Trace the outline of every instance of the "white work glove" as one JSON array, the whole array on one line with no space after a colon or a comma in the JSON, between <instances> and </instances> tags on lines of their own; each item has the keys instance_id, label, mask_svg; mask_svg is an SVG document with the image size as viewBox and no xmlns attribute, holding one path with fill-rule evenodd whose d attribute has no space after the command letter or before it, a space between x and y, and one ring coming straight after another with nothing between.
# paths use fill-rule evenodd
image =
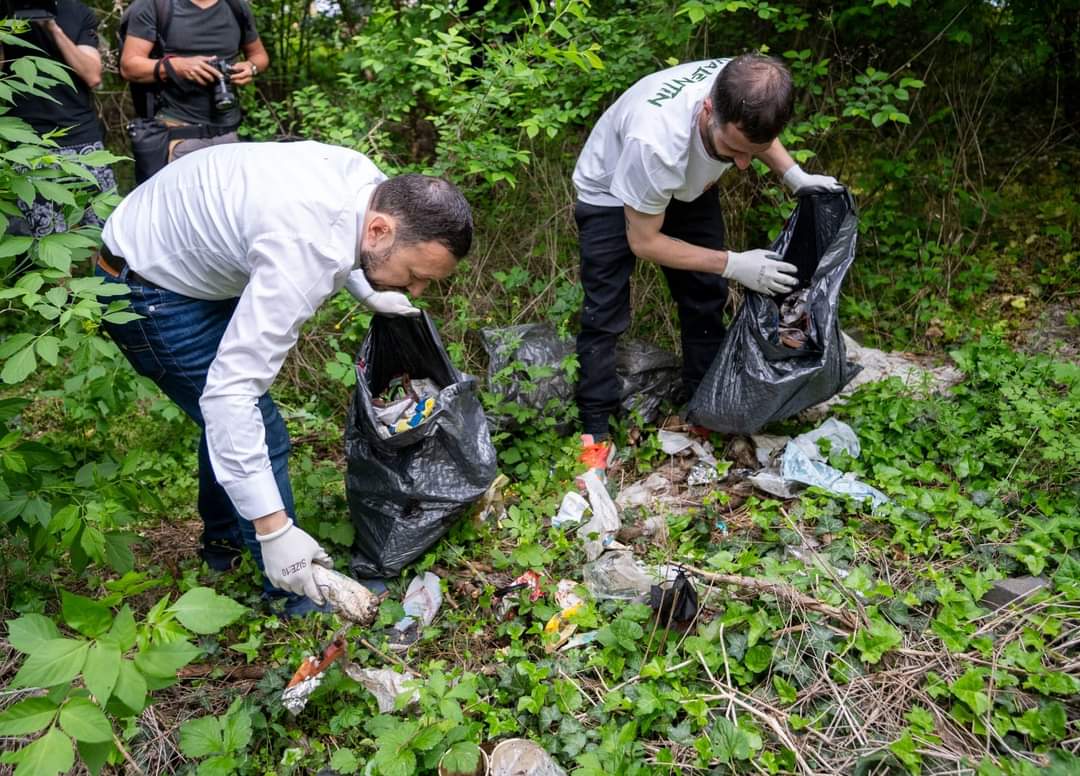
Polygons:
<instances>
[{"instance_id":1,"label":"white work glove","mask_svg":"<svg viewBox=\"0 0 1080 776\"><path fill-rule=\"evenodd\" d=\"M403 293L390 291L382 292L373 291L370 295L360 300L374 312L386 315L401 316L417 316L421 314L421 310L413 306L408 297Z\"/></svg>"},{"instance_id":2,"label":"white work glove","mask_svg":"<svg viewBox=\"0 0 1080 776\"><path fill-rule=\"evenodd\" d=\"M797 283L796 273L798 269L795 265L782 261L780 256L772 251L764 249L755 249L743 252L728 251L727 265L722 274L724 278L733 279L749 289L768 295L790 291Z\"/></svg>"},{"instance_id":3,"label":"white work glove","mask_svg":"<svg viewBox=\"0 0 1080 776\"><path fill-rule=\"evenodd\" d=\"M312 564L317 564L329 569L332 565L331 558L314 538L290 521L285 526L268 534L256 534L256 538L260 542L265 571L268 578L275 587L306 596L318 605L324 604L324 597L312 577Z\"/></svg>"},{"instance_id":4,"label":"white work glove","mask_svg":"<svg viewBox=\"0 0 1080 776\"><path fill-rule=\"evenodd\" d=\"M843 190L843 186L832 176L805 173L797 163L786 171L782 177L782 182L792 193L797 194L805 188L821 188L831 191L838 191Z\"/></svg>"}]
</instances>

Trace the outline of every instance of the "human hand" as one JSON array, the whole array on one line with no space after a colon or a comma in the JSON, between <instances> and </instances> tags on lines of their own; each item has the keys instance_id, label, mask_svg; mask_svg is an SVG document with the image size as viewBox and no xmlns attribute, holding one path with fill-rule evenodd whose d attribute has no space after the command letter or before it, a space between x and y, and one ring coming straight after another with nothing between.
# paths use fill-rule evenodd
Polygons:
<instances>
[{"instance_id":1,"label":"human hand","mask_svg":"<svg viewBox=\"0 0 1080 776\"><path fill-rule=\"evenodd\" d=\"M747 288L770 296L792 290L798 281L795 275L798 268L794 265L783 261L775 252L763 249L754 249L749 251L741 252L728 251L727 264L722 274L723 277L735 280Z\"/></svg>"},{"instance_id":2,"label":"human hand","mask_svg":"<svg viewBox=\"0 0 1080 776\"><path fill-rule=\"evenodd\" d=\"M792 193L797 194L802 190L808 188L820 188L830 191L840 191L844 187L832 176L805 173L800 166L796 164L787 170L782 177L782 181Z\"/></svg>"},{"instance_id":3,"label":"human hand","mask_svg":"<svg viewBox=\"0 0 1080 776\"><path fill-rule=\"evenodd\" d=\"M306 596L318 605L324 604L324 597L312 575L313 564L332 569L332 560L318 542L302 529L295 525L291 519L283 527L266 534L255 534L260 543L266 576L275 587Z\"/></svg>"},{"instance_id":4,"label":"human hand","mask_svg":"<svg viewBox=\"0 0 1080 776\"><path fill-rule=\"evenodd\" d=\"M193 81L206 87L218 80L219 74L218 70L211 64L213 57L198 55L189 57L169 57L168 62L178 77L185 80Z\"/></svg>"},{"instance_id":5,"label":"human hand","mask_svg":"<svg viewBox=\"0 0 1080 776\"><path fill-rule=\"evenodd\" d=\"M253 81L256 72L254 64L248 61L235 63L230 66L230 80L233 85L238 86L247 85Z\"/></svg>"},{"instance_id":6,"label":"human hand","mask_svg":"<svg viewBox=\"0 0 1080 776\"><path fill-rule=\"evenodd\" d=\"M392 291L378 292L374 291L362 300L372 311L386 315L401 316L415 316L420 315L421 311L413 305L405 294Z\"/></svg>"}]
</instances>

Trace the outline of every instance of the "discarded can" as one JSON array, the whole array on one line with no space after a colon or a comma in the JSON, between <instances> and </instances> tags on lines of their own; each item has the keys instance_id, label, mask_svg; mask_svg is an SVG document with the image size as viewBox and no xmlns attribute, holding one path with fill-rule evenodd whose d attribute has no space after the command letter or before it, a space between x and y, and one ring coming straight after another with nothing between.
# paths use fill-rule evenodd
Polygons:
<instances>
[{"instance_id":1,"label":"discarded can","mask_svg":"<svg viewBox=\"0 0 1080 776\"><path fill-rule=\"evenodd\" d=\"M565 772L542 747L526 739L509 739L497 744L490 757L490 776L566 776Z\"/></svg>"}]
</instances>

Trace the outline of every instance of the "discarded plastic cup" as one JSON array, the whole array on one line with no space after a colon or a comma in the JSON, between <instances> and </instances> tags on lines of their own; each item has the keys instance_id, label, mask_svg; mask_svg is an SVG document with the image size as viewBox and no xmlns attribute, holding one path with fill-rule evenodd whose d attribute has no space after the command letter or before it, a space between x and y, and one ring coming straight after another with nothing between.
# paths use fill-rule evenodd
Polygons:
<instances>
[{"instance_id":1,"label":"discarded plastic cup","mask_svg":"<svg viewBox=\"0 0 1080 776\"><path fill-rule=\"evenodd\" d=\"M565 772L543 748L529 740L517 738L505 740L496 746L490 757L490 776L566 776Z\"/></svg>"},{"instance_id":2,"label":"discarded plastic cup","mask_svg":"<svg viewBox=\"0 0 1080 776\"><path fill-rule=\"evenodd\" d=\"M552 525L557 528L567 524L580 524L589 505L584 496L575 491L569 491L564 496L558 512L552 520Z\"/></svg>"}]
</instances>

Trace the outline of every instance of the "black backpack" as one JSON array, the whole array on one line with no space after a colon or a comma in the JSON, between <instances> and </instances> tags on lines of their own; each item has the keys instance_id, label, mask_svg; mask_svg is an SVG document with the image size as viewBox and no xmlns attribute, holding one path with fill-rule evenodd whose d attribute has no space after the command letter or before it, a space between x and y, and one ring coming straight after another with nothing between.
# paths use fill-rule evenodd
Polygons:
<instances>
[{"instance_id":1,"label":"black backpack","mask_svg":"<svg viewBox=\"0 0 1080 776\"><path fill-rule=\"evenodd\" d=\"M131 15L142 3L151 2L155 5L157 25L156 36L150 56L158 59L164 54L166 37L173 10L173 0L134 0L122 14L118 29L119 51L121 56ZM143 118L154 118L156 97L164 87L164 82L148 84L129 82L129 87L137 116ZM253 26L253 21L247 4L242 0L224 0L230 7L240 27L242 35Z\"/></svg>"}]
</instances>

